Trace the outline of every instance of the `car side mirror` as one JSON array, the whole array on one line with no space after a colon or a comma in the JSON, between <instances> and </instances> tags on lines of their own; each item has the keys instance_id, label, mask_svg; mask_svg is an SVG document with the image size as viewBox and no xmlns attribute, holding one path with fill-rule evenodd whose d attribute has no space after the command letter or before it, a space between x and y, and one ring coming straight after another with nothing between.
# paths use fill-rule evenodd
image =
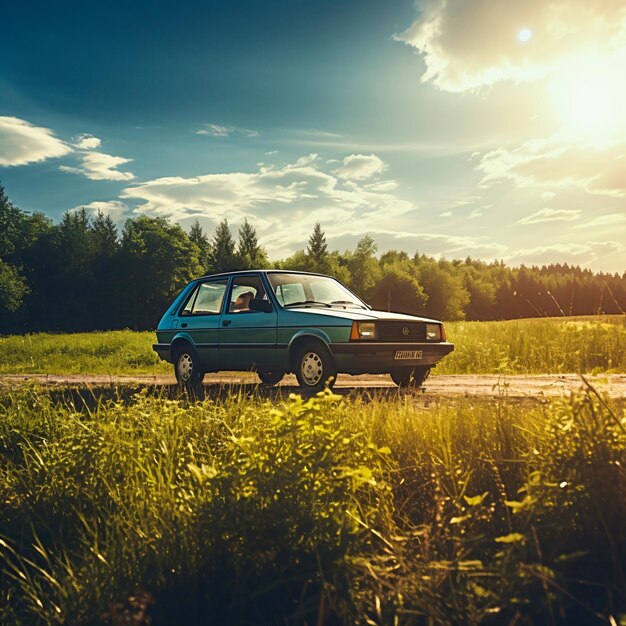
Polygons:
<instances>
[{"instance_id":1,"label":"car side mirror","mask_svg":"<svg viewBox=\"0 0 626 626\"><path fill-rule=\"evenodd\" d=\"M249 305L249 310L270 313L273 311L273 307L270 301L258 298L254 298L250 300Z\"/></svg>"}]
</instances>

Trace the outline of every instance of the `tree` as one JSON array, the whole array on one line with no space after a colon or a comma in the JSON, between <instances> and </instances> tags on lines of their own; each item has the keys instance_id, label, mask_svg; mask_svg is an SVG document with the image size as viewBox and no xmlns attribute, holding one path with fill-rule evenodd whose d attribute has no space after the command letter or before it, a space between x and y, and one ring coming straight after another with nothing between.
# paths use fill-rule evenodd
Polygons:
<instances>
[{"instance_id":1,"label":"tree","mask_svg":"<svg viewBox=\"0 0 626 626\"><path fill-rule=\"evenodd\" d=\"M469 302L469 295L463 284L463 276L455 267L446 261L437 261L424 255L418 256L414 260L420 282L427 296L427 301L424 311L429 317L448 320L459 320L465 318L465 310Z\"/></svg>"},{"instance_id":2,"label":"tree","mask_svg":"<svg viewBox=\"0 0 626 626\"><path fill-rule=\"evenodd\" d=\"M310 259L304 250L299 250L282 261L278 264L281 269L299 271L312 271Z\"/></svg>"},{"instance_id":3,"label":"tree","mask_svg":"<svg viewBox=\"0 0 626 626\"><path fill-rule=\"evenodd\" d=\"M127 309L127 318L136 329L153 328L174 297L184 285L201 273L198 248L178 224L171 224L164 218L154 218L146 216L141 216L135 219L127 220L122 237L122 258L124 270L124 299Z\"/></svg>"},{"instance_id":4,"label":"tree","mask_svg":"<svg viewBox=\"0 0 626 626\"><path fill-rule=\"evenodd\" d=\"M98 211L91 225L92 238L94 251L97 256L111 257L116 253L119 247L119 241L117 227L110 216Z\"/></svg>"},{"instance_id":5,"label":"tree","mask_svg":"<svg viewBox=\"0 0 626 626\"><path fill-rule=\"evenodd\" d=\"M411 262L406 253L392 250L384 254L380 259L381 277L373 290L371 303L375 308L402 313L415 314L426 305L427 297L416 277Z\"/></svg>"},{"instance_id":6,"label":"tree","mask_svg":"<svg viewBox=\"0 0 626 626\"><path fill-rule=\"evenodd\" d=\"M11 312L15 312L21 307L24 297L29 291L24 278L16 268L0 259L0 312L3 310Z\"/></svg>"},{"instance_id":7,"label":"tree","mask_svg":"<svg viewBox=\"0 0 626 626\"><path fill-rule=\"evenodd\" d=\"M239 238L237 250L237 260L240 269L260 269L267 268L269 264L265 250L259 245L256 230L245 218L243 223L240 227L238 233Z\"/></svg>"},{"instance_id":8,"label":"tree","mask_svg":"<svg viewBox=\"0 0 626 626\"><path fill-rule=\"evenodd\" d=\"M312 233L308 240L307 255L309 259L311 270L318 272L325 273L329 271L328 262L328 255L326 239L325 235L321 228L320 222L316 222Z\"/></svg>"},{"instance_id":9,"label":"tree","mask_svg":"<svg viewBox=\"0 0 626 626\"><path fill-rule=\"evenodd\" d=\"M357 243L357 247L354 253L349 257L347 265L350 277L349 285L354 292L367 301L371 298L376 284L380 281L381 271L378 262L374 256L377 250L377 245L371 236L367 235Z\"/></svg>"},{"instance_id":10,"label":"tree","mask_svg":"<svg viewBox=\"0 0 626 626\"><path fill-rule=\"evenodd\" d=\"M486 320L493 319L496 300L496 284L492 281L492 277L486 264L479 262L473 262L468 259L464 266L464 272L463 276L464 286L468 293L469 301L465 309L467 320Z\"/></svg>"},{"instance_id":11,"label":"tree","mask_svg":"<svg viewBox=\"0 0 626 626\"><path fill-rule=\"evenodd\" d=\"M13 312L19 309L28 290L25 279L16 265L8 261L21 248L20 243L24 238L25 215L9 201L2 185L0 185L0 310Z\"/></svg>"},{"instance_id":12,"label":"tree","mask_svg":"<svg viewBox=\"0 0 626 626\"><path fill-rule=\"evenodd\" d=\"M212 248L208 238L205 234L200 224L198 219L196 219L190 230L189 235L190 240L198 247L199 253L199 260L203 269L202 272L208 274L213 271L213 259Z\"/></svg>"},{"instance_id":13,"label":"tree","mask_svg":"<svg viewBox=\"0 0 626 626\"><path fill-rule=\"evenodd\" d=\"M218 224L212 243L213 259L213 271L217 273L231 271L237 269L237 261L235 253L235 243L230 230L227 219L225 219Z\"/></svg>"}]
</instances>

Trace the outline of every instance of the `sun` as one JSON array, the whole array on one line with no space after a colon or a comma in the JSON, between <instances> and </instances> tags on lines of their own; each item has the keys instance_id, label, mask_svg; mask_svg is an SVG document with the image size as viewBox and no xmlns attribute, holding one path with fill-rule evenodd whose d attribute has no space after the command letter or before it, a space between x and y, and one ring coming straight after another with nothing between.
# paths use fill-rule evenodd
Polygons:
<instances>
[{"instance_id":1,"label":"sun","mask_svg":"<svg viewBox=\"0 0 626 626\"><path fill-rule=\"evenodd\" d=\"M623 75L623 66L615 58L607 57L588 56L569 63L552 79L550 86L551 96L563 133L596 144L610 143L619 139L618 135L626 125L626 82Z\"/></svg>"}]
</instances>

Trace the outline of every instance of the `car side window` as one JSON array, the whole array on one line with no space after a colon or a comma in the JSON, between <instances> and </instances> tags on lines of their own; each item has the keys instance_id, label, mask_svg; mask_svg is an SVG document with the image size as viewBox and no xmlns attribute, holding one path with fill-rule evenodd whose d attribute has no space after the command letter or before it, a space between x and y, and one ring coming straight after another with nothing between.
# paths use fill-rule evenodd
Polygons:
<instances>
[{"instance_id":1,"label":"car side window","mask_svg":"<svg viewBox=\"0 0 626 626\"><path fill-rule=\"evenodd\" d=\"M191 315L216 315L220 313L227 285L227 280L208 282L199 284L198 286L187 302L181 314L182 316Z\"/></svg>"},{"instance_id":2,"label":"car side window","mask_svg":"<svg viewBox=\"0 0 626 626\"><path fill-rule=\"evenodd\" d=\"M233 278L229 300L229 312L238 313L253 313L258 312L250 310L249 305L251 299L256 298L262 299L267 297L266 293L260 278L257 276L242 276Z\"/></svg>"}]
</instances>

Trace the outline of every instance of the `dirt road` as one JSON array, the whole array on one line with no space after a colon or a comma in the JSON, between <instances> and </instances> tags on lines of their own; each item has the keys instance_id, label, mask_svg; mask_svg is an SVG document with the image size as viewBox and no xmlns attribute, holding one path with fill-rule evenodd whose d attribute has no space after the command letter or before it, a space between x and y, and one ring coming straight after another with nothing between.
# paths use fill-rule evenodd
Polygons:
<instances>
[{"instance_id":1,"label":"dirt road","mask_svg":"<svg viewBox=\"0 0 626 626\"><path fill-rule=\"evenodd\" d=\"M425 382L423 393L437 397L479 396L492 397L503 395L513 398L531 398L552 397L569 394L586 386L581 377L573 374L561 375L442 375L432 376ZM0 375L0 386L13 386L29 380L52 386L83 385L90 386L127 385L170 386L175 384L174 376L117 376L95 375L33 375ZM395 386L387 375L367 375L357 376L339 375L335 388L339 393L348 393L352 390L385 389L393 390ZM626 374L589 376L585 379L600 393L606 393L613 398L626 400ZM256 375L248 373L207 374L204 381L205 387L226 386L252 386L259 381ZM289 375L284 378L280 385L286 391L298 391L295 376Z\"/></svg>"}]
</instances>

